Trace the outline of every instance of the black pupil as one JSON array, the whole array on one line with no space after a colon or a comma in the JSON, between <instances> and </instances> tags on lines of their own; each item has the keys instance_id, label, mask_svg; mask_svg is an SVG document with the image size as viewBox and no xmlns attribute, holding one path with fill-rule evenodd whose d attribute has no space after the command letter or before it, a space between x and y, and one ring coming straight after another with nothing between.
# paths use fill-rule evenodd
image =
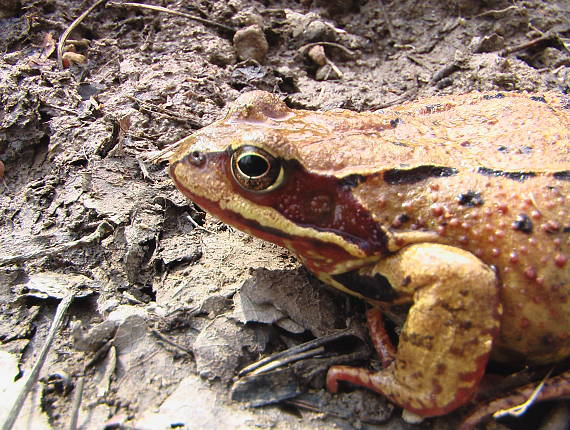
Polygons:
<instances>
[{"instance_id":1,"label":"black pupil","mask_svg":"<svg viewBox=\"0 0 570 430\"><path fill-rule=\"evenodd\" d=\"M249 154L243 156L239 159L238 164L240 171L245 175L251 177L258 177L262 175L268 171L269 166L267 160L260 156L253 154Z\"/></svg>"}]
</instances>

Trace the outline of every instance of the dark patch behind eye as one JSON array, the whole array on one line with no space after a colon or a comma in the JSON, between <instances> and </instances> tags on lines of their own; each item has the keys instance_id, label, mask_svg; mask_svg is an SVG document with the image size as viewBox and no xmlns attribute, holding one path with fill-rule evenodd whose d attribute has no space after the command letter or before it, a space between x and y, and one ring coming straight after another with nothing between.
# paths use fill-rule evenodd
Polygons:
<instances>
[{"instance_id":1,"label":"dark patch behind eye","mask_svg":"<svg viewBox=\"0 0 570 430\"><path fill-rule=\"evenodd\" d=\"M459 172L457 169L449 167L428 165L426 166L421 166L410 169L392 169L385 172L383 176L385 182L392 185L407 184L413 184L432 177L436 178L443 177L447 177L455 175Z\"/></svg>"},{"instance_id":2,"label":"dark patch behind eye","mask_svg":"<svg viewBox=\"0 0 570 430\"><path fill-rule=\"evenodd\" d=\"M565 171L554 172L553 177L556 179L570 181L570 170L567 170Z\"/></svg>"},{"instance_id":3,"label":"dark patch behind eye","mask_svg":"<svg viewBox=\"0 0 570 430\"><path fill-rule=\"evenodd\" d=\"M535 172L512 172L504 171L496 169L492 169L484 167L480 167L477 169L477 173L487 176L503 177L521 182L524 182L526 179L537 176Z\"/></svg>"}]
</instances>

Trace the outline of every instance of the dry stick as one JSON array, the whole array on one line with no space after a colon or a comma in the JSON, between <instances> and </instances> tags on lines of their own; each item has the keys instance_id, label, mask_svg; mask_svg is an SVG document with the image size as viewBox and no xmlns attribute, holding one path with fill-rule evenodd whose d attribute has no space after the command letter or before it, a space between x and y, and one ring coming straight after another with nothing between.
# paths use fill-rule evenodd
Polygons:
<instances>
[{"instance_id":1,"label":"dry stick","mask_svg":"<svg viewBox=\"0 0 570 430\"><path fill-rule=\"evenodd\" d=\"M322 42L315 42L306 44L302 46L297 50L302 53L315 46L329 46L334 47L339 49L351 57L355 57L355 53L349 49L338 43L321 41Z\"/></svg>"},{"instance_id":2,"label":"dry stick","mask_svg":"<svg viewBox=\"0 0 570 430\"><path fill-rule=\"evenodd\" d=\"M99 0L90 7L71 23L71 25L64 32L60 37L58 42L57 49L57 58L59 67L63 69L63 48L68 36L83 19L93 10L98 6L108 0Z\"/></svg>"},{"instance_id":3,"label":"dry stick","mask_svg":"<svg viewBox=\"0 0 570 430\"><path fill-rule=\"evenodd\" d=\"M189 355L194 355L194 352L190 349L178 344L167 337L155 329L152 329L150 333L162 341L180 350Z\"/></svg>"},{"instance_id":4,"label":"dry stick","mask_svg":"<svg viewBox=\"0 0 570 430\"><path fill-rule=\"evenodd\" d=\"M95 232L88 235L77 240L68 242L48 248L26 254L22 254L3 257L0 257L0 267L12 264L19 264L26 261L60 253L76 247L93 243L102 239L112 232L113 228L106 220L100 223Z\"/></svg>"},{"instance_id":5,"label":"dry stick","mask_svg":"<svg viewBox=\"0 0 570 430\"><path fill-rule=\"evenodd\" d=\"M517 6L513 6L515 5L499 10L492 10L486 11L477 15L475 15L475 18L490 16L491 16L497 19L498 15L503 14L511 10L516 10L521 9Z\"/></svg>"},{"instance_id":6,"label":"dry stick","mask_svg":"<svg viewBox=\"0 0 570 430\"><path fill-rule=\"evenodd\" d=\"M113 7L136 8L142 8L160 12L163 12L183 17L197 21L206 25L210 25L230 32L235 33L236 30L233 28L217 22L209 20L193 15L182 12L171 10L164 7L144 4L128 2L123 3L113 2L109 2L107 7Z\"/></svg>"},{"instance_id":7,"label":"dry stick","mask_svg":"<svg viewBox=\"0 0 570 430\"><path fill-rule=\"evenodd\" d=\"M504 57L516 52L530 48L546 42L552 41L559 40L558 35L549 34L545 35L524 43L510 47L505 48L498 54L503 57Z\"/></svg>"},{"instance_id":8,"label":"dry stick","mask_svg":"<svg viewBox=\"0 0 570 430\"><path fill-rule=\"evenodd\" d=\"M186 117L169 112L168 110L156 105L151 104L143 101L132 96L125 96L139 105L139 108L144 111L149 113L159 115L175 121L188 123L191 126L197 128L203 128L204 124Z\"/></svg>"},{"instance_id":9,"label":"dry stick","mask_svg":"<svg viewBox=\"0 0 570 430\"><path fill-rule=\"evenodd\" d=\"M74 394L71 411L71 417L69 425L67 430L76 430L77 426L79 413L79 409L81 404L84 386L85 380L84 374L78 377L78 380L74 390Z\"/></svg>"},{"instance_id":10,"label":"dry stick","mask_svg":"<svg viewBox=\"0 0 570 430\"><path fill-rule=\"evenodd\" d=\"M54 338L62 322L66 312L75 296L71 293L63 298L63 299L59 304L45 342L27 380L24 384L2 427L2 430L11 430L28 395L32 388L37 382L41 369L44 363Z\"/></svg>"},{"instance_id":11,"label":"dry stick","mask_svg":"<svg viewBox=\"0 0 570 430\"><path fill-rule=\"evenodd\" d=\"M71 411L71 415L68 430L76 430L83 393L84 388L86 371L91 367L106 354L113 344L114 339L110 339L101 347L97 350L95 354L83 367L83 371L78 377L76 385L74 389L74 394Z\"/></svg>"}]
</instances>

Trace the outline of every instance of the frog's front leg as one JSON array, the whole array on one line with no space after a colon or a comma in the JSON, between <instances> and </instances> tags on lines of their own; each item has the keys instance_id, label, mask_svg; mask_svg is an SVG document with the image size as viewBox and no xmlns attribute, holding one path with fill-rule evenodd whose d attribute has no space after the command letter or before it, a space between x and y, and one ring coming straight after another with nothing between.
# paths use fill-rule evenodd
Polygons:
<instances>
[{"instance_id":1,"label":"frog's front leg","mask_svg":"<svg viewBox=\"0 0 570 430\"><path fill-rule=\"evenodd\" d=\"M359 275L365 277L384 276L399 295L408 296L412 304L400 337L395 359L386 369L376 372L345 366L332 366L327 373L327 386L330 391L336 392L339 380L349 381L381 393L402 407L422 416L432 416L446 414L469 400L483 375L493 341L499 331L501 311L497 276L492 270L473 255L460 249L438 244L419 244L409 246L369 268L360 269Z\"/></svg>"}]
</instances>

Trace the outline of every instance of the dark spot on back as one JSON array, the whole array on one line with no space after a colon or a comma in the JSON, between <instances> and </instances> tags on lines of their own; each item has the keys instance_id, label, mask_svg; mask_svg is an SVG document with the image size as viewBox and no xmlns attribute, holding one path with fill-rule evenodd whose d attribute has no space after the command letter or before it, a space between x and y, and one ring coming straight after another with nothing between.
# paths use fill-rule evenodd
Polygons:
<instances>
[{"instance_id":1,"label":"dark spot on back","mask_svg":"<svg viewBox=\"0 0 570 430\"><path fill-rule=\"evenodd\" d=\"M396 118L391 120L390 121L390 125L392 128L396 128L402 121L400 118Z\"/></svg>"},{"instance_id":2,"label":"dark spot on back","mask_svg":"<svg viewBox=\"0 0 570 430\"><path fill-rule=\"evenodd\" d=\"M386 278L379 274L373 276L364 276L355 271L352 271L332 276L334 279L350 290L359 293L364 297L371 298L382 301L392 301L398 297L397 292L392 287Z\"/></svg>"},{"instance_id":3,"label":"dark spot on back","mask_svg":"<svg viewBox=\"0 0 570 430\"><path fill-rule=\"evenodd\" d=\"M366 177L362 175L357 174L353 174L347 176L340 179L340 181L339 185L342 187L353 188L365 182L366 181Z\"/></svg>"},{"instance_id":4,"label":"dark spot on back","mask_svg":"<svg viewBox=\"0 0 570 430\"><path fill-rule=\"evenodd\" d=\"M506 146L502 145L498 147L497 150L501 152L508 152L509 148Z\"/></svg>"},{"instance_id":5,"label":"dark spot on back","mask_svg":"<svg viewBox=\"0 0 570 430\"><path fill-rule=\"evenodd\" d=\"M528 234L532 233L533 229L533 224L530 218L525 214L519 214L515 220L512 224L513 229Z\"/></svg>"},{"instance_id":6,"label":"dark spot on back","mask_svg":"<svg viewBox=\"0 0 570 430\"><path fill-rule=\"evenodd\" d=\"M567 226L563 228L563 232L566 233L570 233L570 226Z\"/></svg>"},{"instance_id":7,"label":"dark spot on back","mask_svg":"<svg viewBox=\"0 0 570 430\"><path fill-rule=\"evenodd\" d=\"M474 191L470 191L463 193L458 196L458 204L469 207L480 206L484 205L484 201L479 192Z\"/></svg>"},{"instance_id":8,"label":"dark spot on back","mask_svg":"<svg viewBox=\"0 0 570 430\"><path fill-rule=\"evenodd\" d=\"M477 169L477 173L487 176L503 177L521 182L522 182L529 178L537 176L535 172L512 172L504 171L496 169L492 169L484 167L480 167Z\"/></svg>"},{"instance_id":9,"label":"dark spot on back","mask_svg":"<svg viewBox=\"0 0 570 430\"><path fill-rule=\"evenodd\" d=\"M490 95L488 94L483 96L483 99L487 100L496 99L500 99L505 97L504 94L500 93L496 93L495 95Z\"/></svg>"},{"instance_id":10,"label":"dark spot on back","mask_svg":"<svg viewBox=\"0 0 570 430\"><path fill-rule=\"evenodd\" d=\"M544 97L540 96L531 96L530 98L531 100L541 102L546 103L546 99Z\"/></svg>"},{"instance_id":11,"label":"dark spot on back","mask_svg":"<svg viewBox=\"0 0 570 430\"><path fill-rule=\"evenodd\" d=\"M392 185L407 184L413 184L432 177L436 178L453 176L457 174L458 170L454 168L439 166L425 165L427 166L421 166L410 169L392 169L385 172L383 177L385 182Z\"/></svg>"},{"instance_id":12,"label":"dark spot on back","mask_svg":"<svg viewBox=\"0 0 570 430\"><path fill-rule=\"evenodd\" d=\"M552 176L556 179L570 181L570 170L566 170L566 171L555 172Z\"/></svg>"},{"instance_id":13,"label":"dark spot on back","mask_svg":"<svg viewBox=\"0 0 570 430\"><path fill-rule=\"evenodd\" d=\"M531 154L533 150L533 148L529 146L522 146L519 152L526 155Z\"/></svg>"}]
</instances>

